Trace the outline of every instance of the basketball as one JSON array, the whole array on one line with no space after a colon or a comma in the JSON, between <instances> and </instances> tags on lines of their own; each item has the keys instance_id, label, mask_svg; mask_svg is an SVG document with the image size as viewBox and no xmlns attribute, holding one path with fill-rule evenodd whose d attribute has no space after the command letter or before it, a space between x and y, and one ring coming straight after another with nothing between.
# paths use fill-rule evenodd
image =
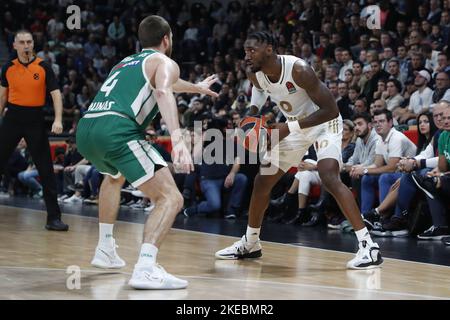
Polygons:
<instances>
[{"instance_id":1,"label":"basketball","mask_svg":"<svg viewBox=\"0 0 450 320\"><path fill-rule=\"evenodd\" d=\"M264 150L265 146L267 145L267 141L270 136L270 129L266 128L267 123L265 117L255 117L251 116L245 118L240 122L239 127L241 130L239 131L238 138L243 147L251 152L257 152L259 145L259 150Z\"/></svg>"}]
</instances>

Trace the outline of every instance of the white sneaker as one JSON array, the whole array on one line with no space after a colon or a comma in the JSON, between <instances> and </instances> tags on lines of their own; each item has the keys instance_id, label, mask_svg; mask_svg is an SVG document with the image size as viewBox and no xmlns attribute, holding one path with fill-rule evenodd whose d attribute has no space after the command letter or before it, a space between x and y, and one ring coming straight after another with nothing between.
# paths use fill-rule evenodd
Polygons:
<instances>
[{"instance_id":1,"label":"white sneaker","mask_svg":"<svg viewBox=\"0 0 450 320\"><path fill-rule=\"evenodd\" d=\"M132 287L136 289L183 289L187 287L188 281L177 278L170 274L165 271L163 267L157 264L152 265L143 265L145 266L135 265L135 267L132 276L128 283Z\"/></svg>"},{"instance_id":2,"label":"white sneaker","mask_svg":"<svg viewBox=\"0 0 450 320\"><path fill-rule=\"evenodd\" d=\"M142 191L138 190L133 190L131 193L133 196L142 198L145 197L144 193Z\"/></svg>"},{"instance_id":3,"label":"white sneaker","mask_svg":"<svg viewBox=\"0 0 450 320\"><path fill-rule=\"evenodd\" d=\"M80 196L76 196L75 194L71 196L71 197L64 200L62 201L65 203L81 203L83 202L83 198Z\"/></svg>"},{"instance_id":4,"label":"white sneaker","mask_svg":"<svg viewBox=\"0 0 450 320\"><path fill-rule=\"evenodd\" d=\"M374 243L370 245L365 241L361 241L359 244L359 249L355 257L347 263L347 268L352 269L371 269L380 267L383 262L378 244Z\"/></svg>"},{"instance_id":5,"label":"white sneaker","mask_svg":"<svg viewBox=\"0 0 450 320\"><path fill-rule=\"evenodd\" d=\"M96 267L106 269L118 269L123 267L126 265L125 261L120 258L116 251L117 247L114 242L113 248L108 248L108 249L97 246L95 252L94 258L92 259L91 264Z\"/></svg>"},{"instance_id":6,"label":"white sneaker","mask_svg":"<svg viewBox=\"0 0 450 320\"><path fill-rule=\"evenodd\" d=\"M236 242L232 245L224 249L220 250L215 253L215 257L219 259L228 260L233 260L249 258L258 258L262 256L262 250L259 240L253 244L247 242L246 235L244 235L240 240Z\"/></svg>"}]
</instances>

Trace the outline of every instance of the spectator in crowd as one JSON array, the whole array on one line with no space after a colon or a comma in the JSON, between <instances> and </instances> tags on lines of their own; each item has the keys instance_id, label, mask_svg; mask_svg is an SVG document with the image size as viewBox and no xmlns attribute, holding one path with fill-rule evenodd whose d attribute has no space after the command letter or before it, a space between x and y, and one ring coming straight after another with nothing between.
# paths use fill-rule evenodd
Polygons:
<instances>
[{"instance_id":1,"label":"spectator in crowd","mask_svg":"<svg viewBox=\"0 0 450 320\"><path fill-rule=\"evenodd\" d=\"M407 108L398 108L395 112L394 116L400 124L408 123L409 124L415 124L418 113L419 114L423 111L427 111L430 107L432 103L432 99L433 91L427 86L430 80L430 76L429 72L425 70L421 70L415 77L414 84L417 89L410 97L409 104Z\"/></svg>"},{"instance_id":2,"label":"spectator in crowd","mask_svg":"<svg viewBox=\"0 0 450 320\"><path fill-rule=\"evenodd\" d=\"M418 132L417 156L413 158L404 158L399 161L398 166L399 170L404 174L394 183L385 199L381 202L379 206L370 211L366 216L369 221L376 221L381 219L381 223L373 232L374 235L380 236L399 237L408 236L407 223L408 212L411 207L414 198L417 192L417 188L413 182L411 174L407 174L413 170L425 174L436 166L437 161L433 151L438 144L432 141L437 141L440 133L437 130L437 126L441 128L441 118L434 118L429 112L425 112L419 115L417 128ZM436 107L433 113L439 116L441 107ZM389 215L391 208L395 208L394 214L389 218ZM431 169L426 167L431 165Z\"/></svg>"},{"instance_id":3,"label":"spectator in crowd","mask_svg":"<svg viewBox=\"0 0 450 320\"><path fill-rule=\"evenodd\" d=\"M450 81L449 76L450 75L445 72L439 72L436 74L435 83L435 89L432 96L432 104L435 104L439 102L444 96L447 92L450 92Z\"/></svg>"},{"instance_id":4,"label":"spectator in crowd","mask_svg":"<svg viewBox=\"0 0 450 320\"><path fill-rule=\"evenodd\" d=\"M383 92L381 98L383 100L386 102L387 109L392 112L398 108L403 104L404 100L403 96L400 94L402 91L402 86L400 82L396 79L392 79L387 82L386 87L386 91Z\"/></svg>"},{"instance_id":5,"label":"spectator in crowd","mask_svg":"<svg viewBox=\"0 0 450 320\"><path fill-rule=\"evenodd\" d=\"M16 191L15 188L15 181L18 177L18 174L26 169L28 166L29 160L28 162L29 155L27 151L27 145L25 139L21 139L17 146L16 150L12 154L8 161L8 162L4 171L3 179L1 180L0 191L8 192L9 195L14 195Z\"/></svg>"},{"instance_id":6,"label":"spectator in crowd","mask_svg":"<svg viewBox=\"0 0 450 320\"><path fill-rule=\"evenodd\" d=\"M366 112L368 113L367 103L365 99L363 98L358 98L355 102L354 108L354 112L357 113L362 113Z\"/></svg>"},{"instance_id":7,"label":"spectator in crowd","mask_svg":"<svg viewBox=\"0 0 450 320\"><path fill-rule=\"evenodd\" d=\"M18 177L19 181L25 185L29 190L29 195L34 198L41 199L43 196L43 190L42 186L38 180L39 174L35 166L32 162L32 160L30 156L28 166L26 170L19 172Z\"/></svg>"},{"instance_id":8,"label":"spectator in crowd","mask_svg":"<svg viewBox=\"0 0 450 320\"><path fill-rule=\"evenodd\" d=\"M349 50L345 49L343 50L342 51L342 67L340 68L339 75L339 80L344 81L345 81L345 71L350 70L352 69L353 61L350 54Z\"/></svg>"},{"instance_id":9,"label":"spectator in crowd","mask_svg":"<svg viewBox=\"0 0 450 320\"><path fill-rule=\"evenodd\" d=\"M436 69L435 72L435 73L442 72L450 73L450 66L448 57L446 53L444 52L440 52L437 59L438 64Z\"/></svg>"},{"instance_id":10,"label":"spectator in crowd","mask_svg":"<svg viewBox=\"0 0 450 320\"><path fill-rule=\"evenodd\" d=\"M241 208L242 197L246 187L247 182L247 178L244 174L239 173L240 167L240 162L238 157L234 158L234 162L231 166L227 161L226 156L227 155L223 154L223 159L218 159L218 162L209 164L207 159L203 159L198 169L198 175L200 179L200 184L201 190L206 200L194 206L185 209L183 214L187 217L191 217L199 213L210 214L221 210L222 206L222 200L223 192L227 190L231 192L227 206L224 209L224 217L227 219L233 219L237 217L238 212ZM225 129L228 124L221 119L214 119L211 123L209 128L220 129L225 134ZM221 141L214 141L215 144L219 143L226 151L226 139L222 136ZM219 154L215 153L210 155L213 157L219 156ZM204 149L210 144L205 142Z\"/></svg>"},{"instance_id":11,"label":"spectator in crowd","mask_svg":"<svg viewBox=\"0 0 450 320\"><path fill-rule=\"evenodd\" d=\"M343 169L350 174L352 187L356 192L358 203L361 206L361 183L360 183L362 175L358 174L365 171L363 169L371 165L375 162L376 146L380 138L380 137L373 128L371 123L372 119L369 113L365 112L359 112L361 113L356 113L352 119L355 125L355 136L357 137L353 154L344 165Z\"/></svg>"},{"instance_id":12,"label":"spectator in crowd","mask_svg":"<svg viewBox=\"0 0 450 320\"><path fill-rule=\"evenodd\" d=\"M124 37L125 37L126 33L125 27L118 16L114 16L112 21L109 25L107 31L108 37L113 41L118 44L120 44Z\"/></svg>"},{"instance_id":13,"label":"spectator in crowd","mask_svg":"<svg viewBox=\"0 0 450 320\"><path fill-rule=\"evenodd\" d=\"M413 179L417 185L425 194L430 201L428 201L432 218L432 225L429 229L418 235L418 238L424 240L439 240L450 235L448 220L448 205L450 204L448 196L450 189L450 138L450 106L448 103L442 114L443 126L443 131L439 138L438 147L439 151L438 166L425 176L413 173L412 175Z\"/></svg>"},{"instance_id":14,"label":"spectator in crowd","mask_svg":"<svg viewBox=\"0 0 450 320\"><path fill-rule=\"evenodd\" d=\"M402 73L400 68L400 64L399 60L395 58L391 58L387 63L387 70L386 70L389 74L389 78L390 80L394 79L400 82L401 86L405 84L407 74L406 73ZM399 92L401 93L401 89Z\"/></svg>"},{"instance_id":15,"label":"spectator in crowd","mask_svg":"<svg viewBox=\"0 0 450 320\"><path fill-rule=\"evenodd\" d=\"M378 186L379 194L379 202L382 202L386 196L391 186L400 175L389 175L397 170L397 164L402 157L410 157L414 156L416 152L416 145L408 139L405 135L393 128L393 121L392 114L388 109L379 110L374 113L373 122L377 133L380 135L381 139L377 144L376 149L376 155L374 163L366 167L355 168L354 173L359 176L363 176L361 182L361 212L365 213L370 211L374 207L376 198L375 190Z\"/></svg>"},{"instance_id":16,"label":"spectator in crowd","mask_svg":"<svg viewBox=\"0 0 450 320\"><path fill-rule=\"evenodd\" d=\"M69 85L64 85L62 94L63 108L63 121L65 125L68 121L70 123L70 127L69 134L75 133L74 132L77 124L80 117L80 110L76 101L75 95L70 89Z\"/></svg>"}]
</instances>

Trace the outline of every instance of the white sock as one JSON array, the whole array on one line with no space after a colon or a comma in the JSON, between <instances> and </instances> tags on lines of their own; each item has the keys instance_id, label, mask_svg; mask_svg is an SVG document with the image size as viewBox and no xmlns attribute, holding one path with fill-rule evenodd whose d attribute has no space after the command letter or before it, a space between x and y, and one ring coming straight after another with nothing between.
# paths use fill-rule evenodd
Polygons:
<instances>
[{"instance_id":1,"label":"white sock","mask_svg":"<svg viewBox=\"0 0 450 320\"><path fill-rule=\"evenodd\" d=\"M376 214L380 215L378 208L373 209L375 210Z\"/></svg>"},{"instance_id":2,"label":"white sock","mask_svg":"<svg viewBox=\"0 0 450 320\"><path fill-rule=\"evenodd\" d=\"M253 228L249 226L247 226L246 236L247 242L254 243L258 241L259 240L260 228Z\"/></svg>"},{"instance_id":3,"label":"white sock","mask_svg":"<svg viewBox=\"0 0 450 320\"><path fill-rule=\"evenodd\" d=\"M373 242L368 231L366 227L364 227L364 228L357 231L355 231L355 233L359 242L364 241L365 241L369 244L372 244Z\"/></svg>"},{"instance_id":4,"label":"white sock","mask_svg":"<svg viewBox=\"0 0 450 320\"><path fill-rule=\"evenodd\" d=\"M136 263L139 265L152 265L156 263L156 259L158 251L158 248L152 244L148 243L143 243L141 247L141 249L138 262Z\"/></svg>"},{"instance_id":5,"label":"white sock","mask_svg":"<svg viewBox=\"0 0 450 320\"><path fill-rule=\"evenodd\" d=\"M113 230L114 224L100 223L99 224L99 240L98 245L99 247L108 248L113 248L114 244L113 234Z\"/></svg>"}]
</instances>

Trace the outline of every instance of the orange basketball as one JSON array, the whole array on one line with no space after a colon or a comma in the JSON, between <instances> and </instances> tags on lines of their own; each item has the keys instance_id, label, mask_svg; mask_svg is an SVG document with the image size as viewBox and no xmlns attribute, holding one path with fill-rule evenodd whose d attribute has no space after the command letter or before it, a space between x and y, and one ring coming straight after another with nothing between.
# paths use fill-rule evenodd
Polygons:
<instances>
[{"instance_id":1,"label":"orange basketball","mask_svg":"<svg viewBox=\"0 0 450 320\"><path fill-rule=\"evenodd\" d=\"M240 122L239 127L241 130L239 131L238 138L240 142L245 148L251 152L257 152L259 144L260 148L265 147L270 135L270 130L266 126L267 123L265 117L257 117L251 116L245 118Z\"/></svg>"}]
</instances>

